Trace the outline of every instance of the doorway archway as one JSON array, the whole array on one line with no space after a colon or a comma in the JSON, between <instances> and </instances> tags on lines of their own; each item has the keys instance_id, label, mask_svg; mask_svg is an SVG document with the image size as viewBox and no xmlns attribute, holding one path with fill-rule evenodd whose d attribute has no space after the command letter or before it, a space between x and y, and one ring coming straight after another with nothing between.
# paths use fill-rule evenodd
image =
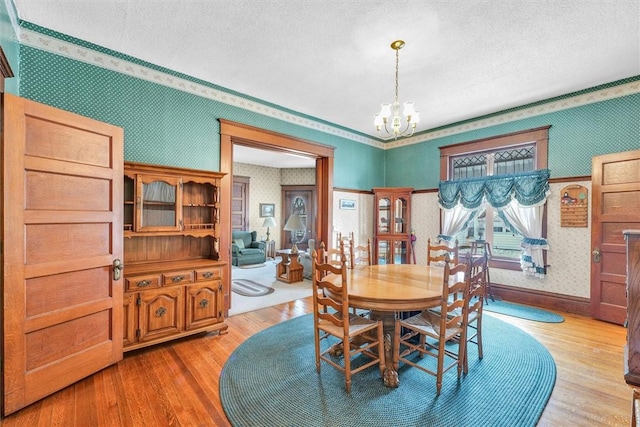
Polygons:
<instances>
[{"instance_id":1,"label":"doorway archway","mask_svg":"<svg viewBox=\"0 0 640 427\"><path fill-rule=\"evenodd\" d=\"M220 156L221 154L220 171L226 174L221 181L221 205L226 207L220 220L221 232L219 243L220 259L227 262L227 277L230 277L231 227L231 196L233 177L233 145L238 144L256 148L306 156L315 158L316 164L316 198L317 214L315 228L315 234L319 241L328 241L332 219L332 210L333 202L332 195L333 181L334 147L318 144L282 134L222 119L219 119L220 125L221 143ZM231 302L230 289L225 291L225 313L229 310Z\"/></svg>"}]
</instances>

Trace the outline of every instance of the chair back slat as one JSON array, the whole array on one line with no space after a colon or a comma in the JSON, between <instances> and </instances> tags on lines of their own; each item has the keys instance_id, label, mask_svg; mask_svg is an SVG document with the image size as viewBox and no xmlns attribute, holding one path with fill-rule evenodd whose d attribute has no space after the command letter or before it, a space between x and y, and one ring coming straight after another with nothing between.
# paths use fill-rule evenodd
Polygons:
<instances>
[{"instance_id":1,"label":"chair back slat","mask_svg":"<svg viewBox=\"0 0 640 427\"><path fill-rule=\"evenodd\" d=\"M459 263L452 267L447 253L444 258L443 291L442 290L443 299L440 313L447 313L441 316L441 327L447 329L461 325L463 323L465 307L465 300L463 297L468 294L470 285L470 266L467 262Z\"/></svg>"},{"instance_id":2,"label":"chair back slat","mask_svg":"<svg viewBox=\"0 0 640 427\"><path fill-rule=\"evenodd\" d=\"M457 239L453 247L450 247L447 243L436 244L432 244L430 237L428 240L427 255L427 265L443 265L447 256L448 256L448 261L452 267L459 263L459 247Z\"/></svg>"},{"instance_id":3,"label":"chair back slat","mask_svg":"<svg viewBox=\"0 0 640 427\"><path fill-rule=\"evenodd\" d=\"M351 249L350 253L351 257L350 268L353 268L358 265L372 265L371 250L371 240L367 239L366 245L356 245L352 239L350 245Z\"/></svg>"},{"instance_id":4,"label":"chair back slat","mask_svg":"<svg viewBox=\"0 0 640 427\"><path fill-rule=\"evenodd\" d=\"M486 252L480 256L475 256L467 255L471 258L470 263L470 285L467 298L469 313L478 312L481 314L484 302L484 296L486 292L487 280L488 256Z\"/></svg>"},{"instance_id":5,"label":"chair back slat","mask_svg":"<svg viewBox=\"0 0 640 427\"><path fill-rule=\"evenodd\" d=\"M348 331L348 321L349 317L348 308L347 278L346 271L346 259L343 253L341 262L338 266L327 262L321 262L319 255L320 250L312 252L312 272L313 292L314 314L321 319L328 321L337 326L343 327ZM325 279L330 273L341 277L332 281ZM340 300L331 297L331 293L340 295Z\"/></svg>"}]
</instances>

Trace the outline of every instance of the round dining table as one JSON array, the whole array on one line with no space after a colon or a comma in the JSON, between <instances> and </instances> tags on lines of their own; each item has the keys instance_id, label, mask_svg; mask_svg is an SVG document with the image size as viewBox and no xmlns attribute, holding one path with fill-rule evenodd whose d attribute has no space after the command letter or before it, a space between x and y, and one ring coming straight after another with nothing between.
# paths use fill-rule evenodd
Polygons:
<instances>
[{"instance_id":1,"label":"round dining table","mask_svg":"<svg viewBox=\"0 0 640 427\"><path fill-rule=\"evenodd\" d=\"M419 311L438 306L442 301L443 279L444 268L439 266L432 266L409 264L379 264L381 265L359 266L347 270L348 303L350 307L371 310L370 318L382 320L385 336L385 361L384 384L389 387L398 387L399 383L397 372L393 366L392 352L396 313L410 311ZM335 275L329 275L325 280L338 281L341 276ZM332 298L341 298L340 294L332 294Z\"/></svg>"}]
</instances>

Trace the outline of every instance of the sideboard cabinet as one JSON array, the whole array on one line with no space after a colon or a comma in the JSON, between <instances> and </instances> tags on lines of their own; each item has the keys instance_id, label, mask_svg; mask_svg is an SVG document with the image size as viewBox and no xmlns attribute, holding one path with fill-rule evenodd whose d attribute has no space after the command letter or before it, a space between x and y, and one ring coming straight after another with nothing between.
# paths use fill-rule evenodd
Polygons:
<instances>
[{"instance_id":1,"label":"sideboard cabinet","mask_svg":"<svg viewBox=\"0 0 640 427\"><path fill-rule=\"evenodd\" d=\"M374 231L374 264L402 264L410 263L411 255L411 221L410 217L412 188L404 187L390 187L388 188L373 188L374 196L375 226Z\"/></svg>"},{"instance_id":2,"label":"sideboard cabinet","mask_svg":"<svg viewBox=\"0 0 640 427\"><path fill-rule=\"evenodd\" d=\"M219 260L220 218L220 187L221 173L125 162L124 175L124 351L131 350L201 332L210 331L226 332L227 326L224 321L224 298L228 291L227 264Z\"/></svg>"}]
</instances>

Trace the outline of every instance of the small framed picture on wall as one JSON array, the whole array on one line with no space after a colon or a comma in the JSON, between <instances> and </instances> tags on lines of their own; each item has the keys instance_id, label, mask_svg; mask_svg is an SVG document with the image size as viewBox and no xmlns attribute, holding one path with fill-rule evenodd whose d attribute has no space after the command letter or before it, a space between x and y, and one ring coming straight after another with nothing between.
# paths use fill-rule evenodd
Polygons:
<instances>
[{"instance_id":1,"label":"small framed picture on wall","mask_svg":"<svg viewBox=\"0 0 640 427\"><path fill-rule=\"evenodd\" d=\"M259 206L260 208L260 217L273 217L275 212L275 204L262 203L261 202Z\"/></svg>"},{"instance_id":2,"label":"small framed picture on wall","mask_svg":"<svg viewBox=\"0 0 640 427\"><path fill-rule=\"evenodd\" d=\"M355 210L356 208L356 201L352 199L340 199L339 201L339 205L340 209L347 210Z\"/></svg>"}]
</instances>

